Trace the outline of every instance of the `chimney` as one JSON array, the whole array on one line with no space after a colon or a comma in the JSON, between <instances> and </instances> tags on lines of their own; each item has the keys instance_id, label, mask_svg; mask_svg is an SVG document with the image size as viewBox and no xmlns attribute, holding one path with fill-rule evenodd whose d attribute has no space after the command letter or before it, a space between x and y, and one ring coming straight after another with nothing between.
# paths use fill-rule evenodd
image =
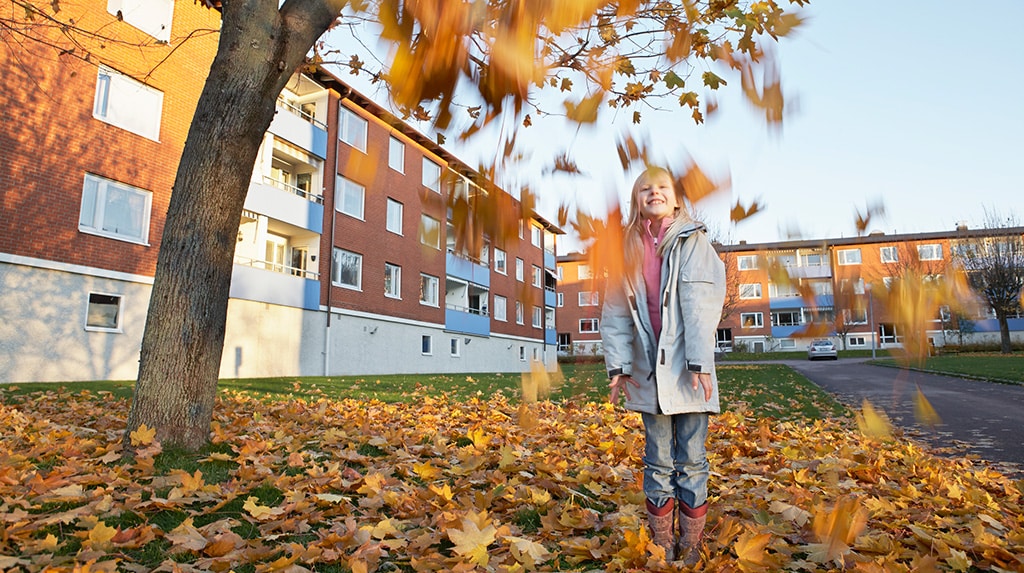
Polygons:
<instances>
[{"instance_id":1,"label":"chimney","mask_svg":"<svg viewBox=\"0 0 1024 573\"><path fill-rule=\"evenodd\" d=\"M956 224L956 230L959 231L964 231L968 230L967 222L965 221L958 221Z\"/></svg>"}]
</instances>

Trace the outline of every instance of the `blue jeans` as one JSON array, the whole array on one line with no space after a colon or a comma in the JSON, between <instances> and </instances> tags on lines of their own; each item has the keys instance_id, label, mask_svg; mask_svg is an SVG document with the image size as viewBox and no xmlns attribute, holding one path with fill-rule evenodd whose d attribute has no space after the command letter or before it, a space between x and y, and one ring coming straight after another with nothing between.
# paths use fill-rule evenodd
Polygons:
<instances>
[{"instance_id":1,"label":"blue jeans","mask_svg":"<svg viewBox=\"0 0 1024 573\"><path fill-rule=\"evenodd\" d=\"M709 415L705 413L695 413L668 415L642 413L646 440L644 460L645 466L643 488L646 498L660 508L672 498L685 502L691 509L701 506L707 501L707 487L709 475L709 464L707 460L705 444L708 432Z\"/></svg>"}]
</instances>

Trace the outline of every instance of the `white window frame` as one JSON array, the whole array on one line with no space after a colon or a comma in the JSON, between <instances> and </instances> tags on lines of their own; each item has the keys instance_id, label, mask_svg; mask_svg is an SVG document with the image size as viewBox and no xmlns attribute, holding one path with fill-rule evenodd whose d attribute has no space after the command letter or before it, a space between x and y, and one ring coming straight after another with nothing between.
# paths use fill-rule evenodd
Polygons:
<instances>
[{"instance_id":1,"label":"white window frame","mask_svg":"<svg viewBox=\"0 0 1024 573\"><path fill-rule=\"evenodd\" d=\"M526 361L525 356L525 346L520 345L519 350L519 360L523 362L525 362Z\"/></svg>"},{"instance_id":2,"label":"white window frame","mask_svg":"<svg viewBox=\"0 0 1024 573\"><path fill-rule=\"evenodd\" d=\"M450 355L453 357L461 357L461 346L462 340L458 337L452 337L450 340Z\"/></svg>"},{"instance_id":3,"label":"white window frame","mask_svg":"<svg viewBox=\"0 0 1024 573\"><path fill-rule=\"evenodd\" d=\"M500 295L494 295L494 301L493 299L494 309L493 316L495 320L507 322L507 298Z\"/></svg>"},{"instance_id":4,"label":"white window frame","mask_svg":"<svg viewBox=\"0 0 1024 573\"><path fill-rule=\"evenodd\" d=\"M739 271L754 270L758 269L758 259L757 255L738 255L736 258L737 264L737 268Z\"/></svg>"},{"instance_id":5,"label":"white window frame","mask_svg":"<svg viewBox=\"0 0 1024 573\"><path fill-rule=\"evenodd\" d=\"M94 118L159 143L160 127L162 115L163 92L140 82L105 65L98 66L93 113Z\"/></svg>"},{"instance_id":6,"label":"white window frame","mask_svg":"<svg viewBox=\"0 0 1024 573\"><path fill-rule=\"evenodd\" d=\"M435 307L439 307L439 278L425 273L421 273L420 290L420 304L427 306Z\"/></svg>"},{"instance_id":7,"label":"white window frame","mask_svg":"<svg viewBox=\"0 0 1024 573\"><path fill-rule=\"evenodd\" d=\"M441 250L441 225L440 221L425 214L421 214L420 242L424 245L432 247L438 250ZM432 224L436 229L434 235L437 241L433 243L427 242L430 237L427 226Z\"/></svg>"},{"instance_id":8,"label":"white window frame","mask_svg":"<svg viewBox=\"0 0 1024 573\"><path fill-rule=\"evenodd\" d=\"M86 308L84 328L86 331L119 333L123 333L122 322L124 303L124 296L120 294L97 292L89 292L86 298ZM104 307L111 306L111 301L115 307L112 319L113 325L103 319L109 318L109 311L103 311ZM113 299L109 301L100 300L106 298Z\"/></svg>"},{"instance_id":9,"label":"white window frame","mask_svg":"<svg viewBox=\"0 0 1024 573\"><path fill-rule=\"evenodd\" d=\"M516 260L516 280L520 282L524 282L524 260L517 257Z\"/></svg>"},{"instance_id":10,"label":"white window frame","mask_svg":"<svg viewBox=\"0 0 1024 573\"><path fill-rule=\"evenodd\" d=\"M335 247L332 252L332 262L331 277L332 285L347 289L361 291L362 265L362 255L358 253ZM351 256L356 264L356 278L355 283L342 282L342 267L340 259L341 255L346 255Z\"/></svg>"},{"instance_id":11,"label":"white window frame","mask_svg":"<svg viewBox=\"0 0 1024 573\"><path fill-rule=\"evenodd\" d=\"M516 320L516 324L520 325L524 325L524 313L523 302L516 300L515 303Z\"/></svg>"},{"instance_id":12,"label":"white window frame","mask_svg":"<svg viewBox=\"0 0 1024 573\"><path fill-rule=\"evenodd\" d=\"M143 245L149 245L148 239L151 220L152 192L88 173L84 177L78 229L82 232ZM127 234L120 231L120 227L114 226L113 216L108 217L108 209L118 208L130 210L137 207L139 213L127 213L129 218L139 217L138 234Z\"/></svg>"},{"instance_id":13,"label":"white window frame","mask_svg":"<svg viewBox=\"0 0 1024 573\"><path fill-rule=\"evenodd\" d=\"M848 345L851 347L862 347L867 346L866 337L857 335L859 336L848 336Z\"/></svg>"},{"instance_id":14,"label":"white window frame","mask_svg":"<svg viewBox=\"0 0 1024 573\"><path fill-rule=\"evenodd\" d=\"M400 173L404 174L405 152L405 143L396 137L392 136L389 139L389 148L388 163L390 168Z\"/></svg>"},{"instance_id":15,"label":"white window frame","mask_svg":"<svg viewBox=\"0 0 1024 573\"><path fill-rule=\"evenodd\" d=\"M342 176L338 175L336 178L335 197L335 208L339 212L359 220L364 220L365 206L365 187L353 181Z\"/></svg>"},{"instance_id":16,"label":"white window frame","mask_svg":"<svg viewBox=\"0 0 1024 573\"><path fill-rule=\"evenodd\" d=\"M898 263L898 248L895 246L884 246L879 249L880 262L888 264L894 263Z\"/></svg>"},{"instance_id":17,"label":"white window frame","mask_svg":"<svg viewBox=\"0 0 1024 573\"><path fill-rule=\"evenodd\" d=\"M854 248L852 249L842 249L837 251L837 261L840 266L860 265L862 261L860 248Z\"/></svg>"},{"instance_id":18,"label":"white window frame","mask_svg":"<svg viewBox=\"0 0 1024 573\"><path fill-rule=\"evenodd\" d=\"M748 328L761 328L764 326L763 317L763 312L752 312L748 313L740 313L740 322L741 328L747 329ZM745 317L749 317L753 318L753 324L748 326L747 321Z\"/></svg>"},{"instance_id":19,"label":"white window frame","mask_svg":"<svg viewBox=\"0 0 1024 573\"><path fill-rule=\"evenodd\" d=\"M930 261L943 260L943 251L941 243L934 243L932 244L927 244L917 245L919 260L924 261ZM928 253L926 257L926 252Z\"/></svg>"},{"instance_id":20,"label":"white window frame","mask_svg":"<svg viewBox=\"0 0 1024 573\"><path fill-rule=\"evenodd\" d=\"M343 104L339 104L338 133L339 140L356 149L365 153L367 148L367 141L368 121L357 113Z\"/></svg>"},{"instance_id":21,"label":"white window frame","mask_svg":"<svg viewBox=\"0 0 1024 573\"><path fill-rule=\"evenodd\" d=\"M401 299L401 266L385 262L384 287L385 296L389 298Z\"/></svg>"},{"instance_id":22,"label":"white window frame","mask_svg":"<svg viewBox=\"0 0 1024 573\"><path fill-rule=\"evenodd\" d=\"M399 235L403 235L403 224L404 206L402 203L388 197L386 211L386 230Z\"/></svg>"},{"instance_id":23,"label":"white window frame","mask_svg":"<svg viewBox=\"0 0 1024 573\"><path fill-rule=\"evenodd\" d=\"M433 356L432 347L432 335L421 335L421 354L425 356Z\"/></svg>"},{"instance_id":24,"label":"white window frame","mask_svg":"<svg viewBox=\"0 0 1024 573\"><path fill-rule=\"evenodd\" d=\"M564 293L558 292L560 293L556 293L556 305L559 309L560 308L564 306Z\"/></svg>"},{"instance_id":25,"label":"white window frame","mask_svg":"<svg viewBox=\"0 0 1024 573\"><path fill-rule=\"evenodd\" d=\"M593 279L593 271L590 265L586 264L580 264L577 268L577 278L580 280Z\"/></svg>"},{"instance_id":26,"label":"white window frame","mask_svg":"<svg viewBox=\"0 0 1024 573\"><path fill-rule=\"evenodd\" d=\"M543 308L536 306L532 306L532 327L537 328L543 328Z\"/></svg>"},{"instance_id":27,"label":"white window frame","mask_svg":"<svg viewBox=\"0 0 1024 573\"><path fill-rule=\"evenodd\" d=\"M531 244L539 248L543 248L543 229L536 225L531 224Z\"/></svg>"},{"instance_id":28,"label":"white window frame","mask_svg":"<svg viewBox=\"0 0 1024 573\"><path fill-rule=\"evenodd\" d=\"M108 0L107 9L109 14L164 43L170 42L174 5L174 0Z\"/></svg>"},{"instance_id":29,"label":"white window frame","mask_svg":"<svg viewBox=\"0 0 1024 573\"><path fill-rule=\"evenodd\" d=\"M503 275L507 275L507 255L505 251L498 248L494 248L494 271Z\"/></svg>"},{"instance_id":30,"label":"white window frame","mask_svg":"<svg viewBox=\"0 0 1024 573\"><path fill-rule=\"evenodd\" d=\"M578 306L582 307L587 306L599 306L599 293L596 291L582 291L578 293Z\"/></svg>"},{"instance_id":31,"label":"white window frame","mask_svg":"<svg viewBox=\"0 0 1024 573\"><path fill-rule=\"evenodd\" d=\"M542 273L542 269L536 265L532 265L532 278L531 283L533 287L542 288L543 284Z\"/></svg>"},{"instance_id":32,"label":"white window frame","mask_svg":"<svg viewBox=\"0 0 1024 573\"><path fill-rule=\"evenodd\" d=\"M579 320L579 334L595 334L600 332L600 320L597 318L584 318ZM590 328L585 328L586 325Z\"/></svg>"},{"instance_id":33,"label":"white window frame","mask_svg":"<svg viewBox=\"0 0 1024 573\"><path fill-rule=\"evenodd\" d=\"M762 283L741 283L738 288L739 298L744 300L755 299L759 299L763 298Z\"/></svg>"},{"instance_id":34,"label":"white window frame","mask_svg":"<svg viewBox=\"0 0 1024 573\"><path fill-rule=\"evenodd\" d=\"M422 185L436 193L440 193L440 184L442 169L440 165L424 156L422 163Z\"/></svg>"}]
</instances>

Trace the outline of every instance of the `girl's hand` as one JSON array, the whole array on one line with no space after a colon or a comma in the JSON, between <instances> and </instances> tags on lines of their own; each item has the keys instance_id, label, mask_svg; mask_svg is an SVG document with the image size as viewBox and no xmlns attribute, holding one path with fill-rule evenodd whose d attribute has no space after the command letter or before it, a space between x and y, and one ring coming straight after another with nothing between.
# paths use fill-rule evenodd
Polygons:
<instances>
[{"instance_id":1,"label":"girl's hand","mask_svg":"<svg viewBox=\"0 0 1024 573\"><path fill-rule=\"evenodd\" d=\"M713 389L712 379L710 373L702 373L690 372L693 391L696 391L702 387L705 401L709 401L712 395Z\"/></svg>"},{"instance_id":2,"label":"girl's hand","mask_svg":"<svg viewBox=\"0 0 1024 573\"><path fill-rule=\"evenodd\" d=\"M620 390L625 396L627 401L631 399L628 387L631 385L638 388L640 384L630 376L621 374L613 377L609 384L610 394L610 402L614 404L618 403L619 394Z\"/></svg>"}]
</instances>

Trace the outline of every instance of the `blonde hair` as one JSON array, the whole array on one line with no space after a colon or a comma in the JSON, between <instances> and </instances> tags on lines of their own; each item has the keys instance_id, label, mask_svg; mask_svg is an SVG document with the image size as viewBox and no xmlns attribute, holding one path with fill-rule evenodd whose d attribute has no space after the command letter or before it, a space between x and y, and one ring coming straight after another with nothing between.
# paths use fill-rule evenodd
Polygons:
<instances>
[{"instance_id":1,"label":"blonde hair","mask_svg":"<svg viewBox=\"0 0 1024 573\"><path fill-rule=\"evenodd\" d=\"M633 185L631 194L628 218L624 231L624 241L625 259L626 267L636 272L642 264L643 254L642 234L646 231L639 203L639 193L643 186L657 178L668 177L672 183L677 205L673 218L672 224L689 222L693 220L686 206L684 191L680 183L667 168L655 166L649 166L638 176ZM662 257L665 243L658 245L657 255Z\"/></svg>"}]
</instances>

